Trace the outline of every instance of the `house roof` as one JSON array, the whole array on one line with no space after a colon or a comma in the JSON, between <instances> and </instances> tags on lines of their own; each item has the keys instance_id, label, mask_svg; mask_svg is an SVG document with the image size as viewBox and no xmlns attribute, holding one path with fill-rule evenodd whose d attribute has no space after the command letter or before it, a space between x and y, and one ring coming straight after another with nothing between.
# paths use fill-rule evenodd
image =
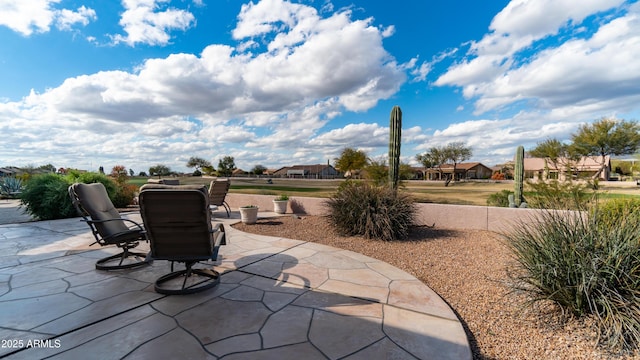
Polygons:
<instances>
[{"instance_id":1,"label":"house roof","mask_svg":"<svg viewBox=\"0 0 640 360\"><path fill-rule=\"evenodd\" d=\"M558 170L556 166L552 162L547 160L543 158L524 158L524 167L525 171L529 170L536 171L544 170L546 168L553 170ZM576 164L577 170L582 171L594 171L598 170L601 166L601 159L597 157L582 157ZM567 164L566 158L560 158L558 162L559 167L563 168L563 164ZM610 164L610 157L605 155L605 164Z\"/></svg>"},{"instance_id":2,"label":"house roof","mask_svg":"<svg viewBox=\"0 0 640 360\"><path fill-rule=\"evenodd\" d=\"M336 170L331 165L327 164L315 164L311 165L295 165L281 168L273 172L277 174L285 173L291 170L303 171L306 173L316 174L320 173L326 169L329 168Z\"/></svg>"},{"instance_id":3,"label":"house roof","mask_svg":"<svg viewBox=\"0 0 640 360\"><path fill-rule=\"evenodd\" d=\"M480 165L487 168L487 169L491 169L479 162L469 162L467 163L460 163L456 164L456 170L469 170L475 167ZM451 169L453 168L453 164L443 164L442 166L441 164L441 169Z\"/></svg>"}]
</instances>

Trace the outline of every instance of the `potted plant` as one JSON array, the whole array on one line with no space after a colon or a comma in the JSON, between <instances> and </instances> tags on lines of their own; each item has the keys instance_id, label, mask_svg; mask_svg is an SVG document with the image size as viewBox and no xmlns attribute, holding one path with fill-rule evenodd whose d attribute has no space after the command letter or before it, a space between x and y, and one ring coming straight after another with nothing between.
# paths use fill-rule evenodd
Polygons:
<instances>
[{"instance_id":1,"label":"potted plant","mask_svg":"<svg viewBox=\"0 0 640 360\"><path fill-rule=\"evenodd\" d=\"M281 194L273 200L274 207L274 211L278 214L282 214L286 213L287 208L288 204L289 196L285 194Z\"/></svg>"},{"instance_id":2,"label":"potted plant","mask_svg":"<svg viewBox=\"0 0 640 360\"><path fill-rule=\"evenodd\" d=\"M241 207L240 206L241 220L242 222L246 224L255 224L257 220L258 206L254 205L246 205Z\"/></svg>"}]
</instances>

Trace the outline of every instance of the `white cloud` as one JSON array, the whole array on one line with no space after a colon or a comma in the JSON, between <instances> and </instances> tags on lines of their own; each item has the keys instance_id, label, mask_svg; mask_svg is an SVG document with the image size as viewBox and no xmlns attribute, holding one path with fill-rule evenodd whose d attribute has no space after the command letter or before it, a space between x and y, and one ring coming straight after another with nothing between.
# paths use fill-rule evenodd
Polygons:
<instances>
[{"instance_id":1,"label":"white cloud","mask_svg":"<svg viewBox=\"0 0 640 360\"><path fill-rule=\"evenodd\" d=\"M95 10L81 6L76 11L72 11L67 9L63 9L58 12L58 16L56 20L57 27L62 30L71 30L74 24L80 24L86 26L92 20L96 20L97 18Z\"/></svg>"},{"instance_id":2,"label":"white cloud","mask_svg":"<svg viewBox=\"0 0 640 360\"><path fill-rule=\"evenodd\" d=\"M332 130L318 136L310 141L310 145L315 146L334 147L347 146L357 148L376 147L388 144L389 138L389 131L387 127L382 127L378 124L366 123L358 123L356 124L349 124L342 128Z\"/></svg>"},{"instance_id":3,"label":"white cloud","mask_svg":"<svg viewBox=\"0 0 640 360\"><path fill-rule=\"evenodd\" d=\"M98 161L107 168L111 154L124 153L120 162L135 168L176 158L176 153L210 159L221 154L245 156L248 151L272 160L290 162L294 145L296 154L310 154L319 133L329 121L344 111L364 111L394 94L405 80L405 69L398 65L382 45L382 29L371 25L372 19L352 20L350 11L345 11L321 17L311 7L279 1L266 2L291 11L285 16L288 26L265 38L258 30L246 30L247 34L259 34L261 36L238 39L240 44L267 41L264 47L253 47L249 50L216 44L208 46L199 54L175 54L162 58L148 59L132 71L105 71L66 79L60 86L39 93L33 92L18 102L0 102L0 124L3 133L11 133L21 143L29 144L10 162L28 164L30 158L42 158L42 148L61 154L55 164L73 164L78 156L64 151L72 144L83 149L84 157L76 166L96 169ZM254 19L252 23L273 26L281 19L269 15L270 9L263 9L265 20ZM146 2L126 2L128 9L145 7L143 15L159 3L150 0ZM3 154L9 153L11 144L2 143L0 150ZM370 134L377 137L386 129L377 128ZM376 141L366 140L373 144L387 142L383 135ZM246 25L249 17L239 20L238 29ZM242 14L252 15L255 9L244 9ZM179 168L185 164L167 164ZM248 166L237 159L239 166Z\"/></svg>"},{"instance_id":4,"label":"white cloud","mask_svg":"<svg viewBox=\"0 0 640 360\"><path fill-rule=\"evenodd\" d=\"M61 30L71 30L74 24L86 25L92 20L96 20L96 14L93 9L82 6L75 11L67 9L56 9L55 6L61 0L31 0L27 1L5 0L0 0L0 25L4 25L12 30L28 37L34 33L44 33L50 31L51 25L55 25Z\"/></svg>"},{"instance_id":5,"label":"white cloud","mask_svg":"<svg viewBox=\"0 0 640 360\"><path fill-rule=\"evenodd\" d=\"M603 17L598 28L590 38L555 39L561 44L543 49L531 47L534 42L546 40L557 35L562 29L583 28L582 22L586 17L609 10L622 4L624 0L591 0L582 2L577 7L572 0L545 0L535 1L513 0L493 20L490 27L491 32L478 42L473 42L467 55L471 58L455 65L436 80L435 85L452 85L462 87L464 96L468 99L475 99L476 114L506 107L519 101L528 101L529 105L543 109L552 109L557 112L563 107L573 107L575 112L591 113L595 108L605 112L615 105L621 110L628 110L640 93L634 85L640 78L640 68L635 60L640 56L640 24L638 16L640 7L636 4L628 9L625 15L611 19ZM516 59L522 51L534 52L529 57L531 61L521 62ZM615 92L617 100L614 104L608 101Z\"/></svg>"},{"instance_id":6,"label":"white cloud","mask_svg":"<svg viewBox=\"0 0 640 360\"><path fill-rule=\"evenodd\" d=\"M174 30L186 30L194 24L195 20L193 14L187 11L174 8L165 8L164 3L170 2L170 0L122 0L125 10L121 16L120 24L128 35L124 36L120 34L113 35L112 39L114 43L125 43L130 46L134 46L138 43L152 45L167 45L171 39L170 32Z\"/></svg>"}]
</instances>

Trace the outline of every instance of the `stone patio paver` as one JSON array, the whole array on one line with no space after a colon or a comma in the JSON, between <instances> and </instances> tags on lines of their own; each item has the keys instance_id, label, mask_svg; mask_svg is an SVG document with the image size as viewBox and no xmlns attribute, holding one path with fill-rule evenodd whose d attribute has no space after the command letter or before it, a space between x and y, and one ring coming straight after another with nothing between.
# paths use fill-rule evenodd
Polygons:
<instances>
[{"instance_id":1,"label":"stone patio paver","mask_svg":"<svg viewBox=\"0 0 640 360\"><path fill-rule=\"evenodd\" d=\"M158 261L144 268L109 272L95 270L95 261L116 250L89 245L94 242L87 226L78 219L71 219L0 225L0 357L11 359L99 357L105 359L185 358L202 359L471 359L471 352L463 327L451 309L432 290L409 274L386 263L357 253L302 241L243 233L229 226L239 215L234 213L232 219L216 218L226 224L229 245L222 247L218 261L202 263L221 272L221 283L215 288L204 292L182 296L166 296L153 292L153 281L170 270L169 262ZM140 221L139 213L126 215L135 220Z\"/></svg>"}]
</instances>

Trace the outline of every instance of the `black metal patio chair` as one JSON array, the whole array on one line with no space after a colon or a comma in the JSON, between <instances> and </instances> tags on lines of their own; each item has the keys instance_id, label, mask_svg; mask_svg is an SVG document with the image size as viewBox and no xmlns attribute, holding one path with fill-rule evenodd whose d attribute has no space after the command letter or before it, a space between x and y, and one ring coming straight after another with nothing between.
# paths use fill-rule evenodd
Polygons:
<instances>
[{"instance_id":1,"label":"black metal patio chair","mask_svg":"<svg viewBox=\"0 0 640 360\"><path fill-rule=\"evenodd\" d=\"M81 183L74 183L67 190L78 213L90 228L97 244L104 246L114 245L122 249L121 253L106 257L97 261L95 265L98 270L117 270L137 267L148 264L145 253L130 251L139 245L140 241L146 241L145 232L143 226L131 220L121 217L119 213L109 198L104 185L100 183L87 184Z\"/></svg>"},{"instance_id":2,"label":"black metal patio chair","mask_svg":"<svg viewBox=\"0 0 640 360\"><path fill-rule=\"evenodd\" d=\"M154 260L166 260L171 261L171 272L158 278L155 282L155 289L158 293L167 294L189 294L205 290L217 286L221 275L210 266L206 268L194 268L198 262L217 259L220 246L226 244L225 230L221 223L212 224L209 206L209 199L206 187L193 185L176 186L154 185L141 186L139 201L142 217L149 241L151 250L150 257ZM185 264L185 270L174 271L174 262L180 262Z\"/></svg>"}]
</instances>

